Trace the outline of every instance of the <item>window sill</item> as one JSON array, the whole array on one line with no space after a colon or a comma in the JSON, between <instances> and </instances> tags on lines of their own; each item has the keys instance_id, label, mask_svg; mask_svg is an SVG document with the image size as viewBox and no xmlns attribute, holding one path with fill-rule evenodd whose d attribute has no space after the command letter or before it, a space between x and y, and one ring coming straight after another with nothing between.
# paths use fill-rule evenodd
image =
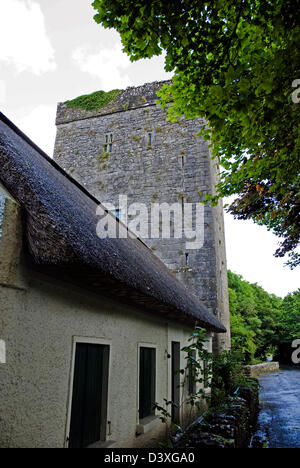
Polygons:
<instances>
[{"instance_id":1,"label":"window sill","mask_svg":"<svg viewBox=\"0 0 300 468\"><path fill-rule=\"evenodd\" d=\"M109 440L107 441L100 441L93 444L87 447L89 449L103 449L118 448L118 445L116 441Z\"/></svg>"},{"instance_id":2,"label":"window sill","mask_svg":"<svg viewBox=\"0 0 300 468\"><path fill-rule=\"evenodd\" d=\"M160 418L157 416L151 415L141 420L137 426L136 430L136 434L139 435L145 434L147 433L159 425L161 422Z\"/></svg>"}]
</instances>

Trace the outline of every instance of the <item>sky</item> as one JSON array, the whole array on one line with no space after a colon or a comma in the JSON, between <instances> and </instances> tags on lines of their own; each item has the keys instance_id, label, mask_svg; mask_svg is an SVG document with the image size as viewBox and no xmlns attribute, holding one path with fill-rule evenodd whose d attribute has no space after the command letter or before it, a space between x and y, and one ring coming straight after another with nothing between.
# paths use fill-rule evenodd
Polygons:
<instances>
[{"instance_id":1,"label":"sky","mask_svg":"<svg viewBox=\"0 0 300 468\"><path fill-rule=\"evenodd\" d=\"M94 10L91 5L91 0L0 0L0 110L5 114L48 154L52 157L56 133L55 120L57 103L101 89L106 91L117 88L121 89L154 81L169 79L172 75L164 71L164 61L163 56L131 63L126 54L122 53L122 48L118 33L112 30L106 30L93 21ZM299 268L293 271L284 265L284 260L275 258L274 254L279 240L263 227L256 226L250 221L236 221L230 214L225 214L226 239L228 268L241 275L248 281L259 284L269 292L282 297L300 287L300 275Z\"/></svg>"}]
</instances>

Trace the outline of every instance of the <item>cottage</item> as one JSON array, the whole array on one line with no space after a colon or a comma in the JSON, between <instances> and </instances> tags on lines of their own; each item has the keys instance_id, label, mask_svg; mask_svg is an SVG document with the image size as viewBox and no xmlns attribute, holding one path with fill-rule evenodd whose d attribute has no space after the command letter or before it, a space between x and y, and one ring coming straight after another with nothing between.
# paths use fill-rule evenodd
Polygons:
<instances>
[{"instance_id":1,"label":"cottage","mask_svg":"<svg viewBox=\"0 0 300 468\"><path fill-rule=\"evenodd\" d=\"M197 300L140 239L131 237L127 239L99 239L96 234L98 201L60 168L2 114L0 114L0 335L2 353L0 365L0 447L136 447L147 446L153 437L160 435L165 430L153 408L153 402L163 403L164 398L178 400L178 378L171 370L185 365L180 349L185 345L196 321L207 330L208 335L226 332L224 326ZM178 420L184 416L175 411L172 418Z\"/></svg>"}]
</instances>

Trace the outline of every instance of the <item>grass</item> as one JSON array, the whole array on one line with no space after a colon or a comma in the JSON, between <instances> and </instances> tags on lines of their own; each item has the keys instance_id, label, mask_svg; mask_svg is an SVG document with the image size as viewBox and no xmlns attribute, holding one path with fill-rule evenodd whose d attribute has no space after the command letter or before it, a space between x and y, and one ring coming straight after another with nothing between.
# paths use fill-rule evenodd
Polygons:
<instances>
[{"instance_id":1,"label":"grass","mask_svg":"<svg viewBox=\"0 0 300 468\"><path fill-rule=\"evenodd\" d=\"M83 95L76 98L72 100L66 101L65 103L68 107L76 109L83 109L89 111L93 111L98 110L105 107L117 98L120 94L122 90L114 90L107 92L101 91L97 91L91 94L87 95Z\"/></svg>"}]
</instances>

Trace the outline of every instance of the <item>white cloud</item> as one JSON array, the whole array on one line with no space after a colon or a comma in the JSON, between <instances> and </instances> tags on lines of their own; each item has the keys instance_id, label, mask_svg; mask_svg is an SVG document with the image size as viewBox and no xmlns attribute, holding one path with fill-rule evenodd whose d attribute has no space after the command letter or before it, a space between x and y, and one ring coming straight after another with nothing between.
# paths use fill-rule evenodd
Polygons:
<instances>
[{"instance_id":1,"label":"white cloud","mask_svg":"<svg viewBox=\"0 0 300 468\"><path fill-rule=\"evenodd\" d=\"M2 80L0 80L0 104L4 104L6 101L6 85L4 81Z\"/></svg>"},{"instance_id":2,"label":"white cloud","mask_svg":"<svg viewBox=\"0 0 300 468\"><path fill-rule=\"evenodd\" d=\"M79 67L81 71L85 72L97 77L101 80L102 89L106 91L116 88L125 88L128 86L132 85L132 81L125 71L131 66L131 62L126 54L122 52L122 47L120 43L116 43L113 48L104 48L96 52L92 52L88 47L80 47L73 51L72 58Z\"/></svg>"},{"instance_id":3,"label":"white cloud","mask_svg":"<svg viewBox=\"0 0 300 468\"><path fill-rule=\"evenodd\" d=\"M56 131L55 123L56 111L56 106L39 105L28 113L20 117L17 123L20 129L51 157L52 157L54 147Z\"/></svg>"},{"instance_id":4,"label":"white cloud","mask_svg":"<svg viewBox=\"0 0 300 468\"><path fill-rule=\"evenodd\" d=\"M295 270L291 270L284 265L286 259L275 258L274 254L278 246L279 239L273 234L267 231L266 227L256 225L251 221L234 220L233 216L225 213L226 241L228 268L236 273L240 274L248 281L252 283L257 283L270 293L283 297L290 292L297 290L299 287L299 272Z\"/></svg>"},{"instance_id":5,"label":"white cloud","mask_svg":"<svg viewBox=\"0 0 300 468\"><path fill-rule=\"evenodd\" d=\"M55 51L47 35L43 13L40 6L36 1L30 0L9 0L7 1L1 0L0 5L0 61L14 66L17 72L30 71L37 75L54 70L56 66L54 59Z\"/></svg>"}]
</instances>

